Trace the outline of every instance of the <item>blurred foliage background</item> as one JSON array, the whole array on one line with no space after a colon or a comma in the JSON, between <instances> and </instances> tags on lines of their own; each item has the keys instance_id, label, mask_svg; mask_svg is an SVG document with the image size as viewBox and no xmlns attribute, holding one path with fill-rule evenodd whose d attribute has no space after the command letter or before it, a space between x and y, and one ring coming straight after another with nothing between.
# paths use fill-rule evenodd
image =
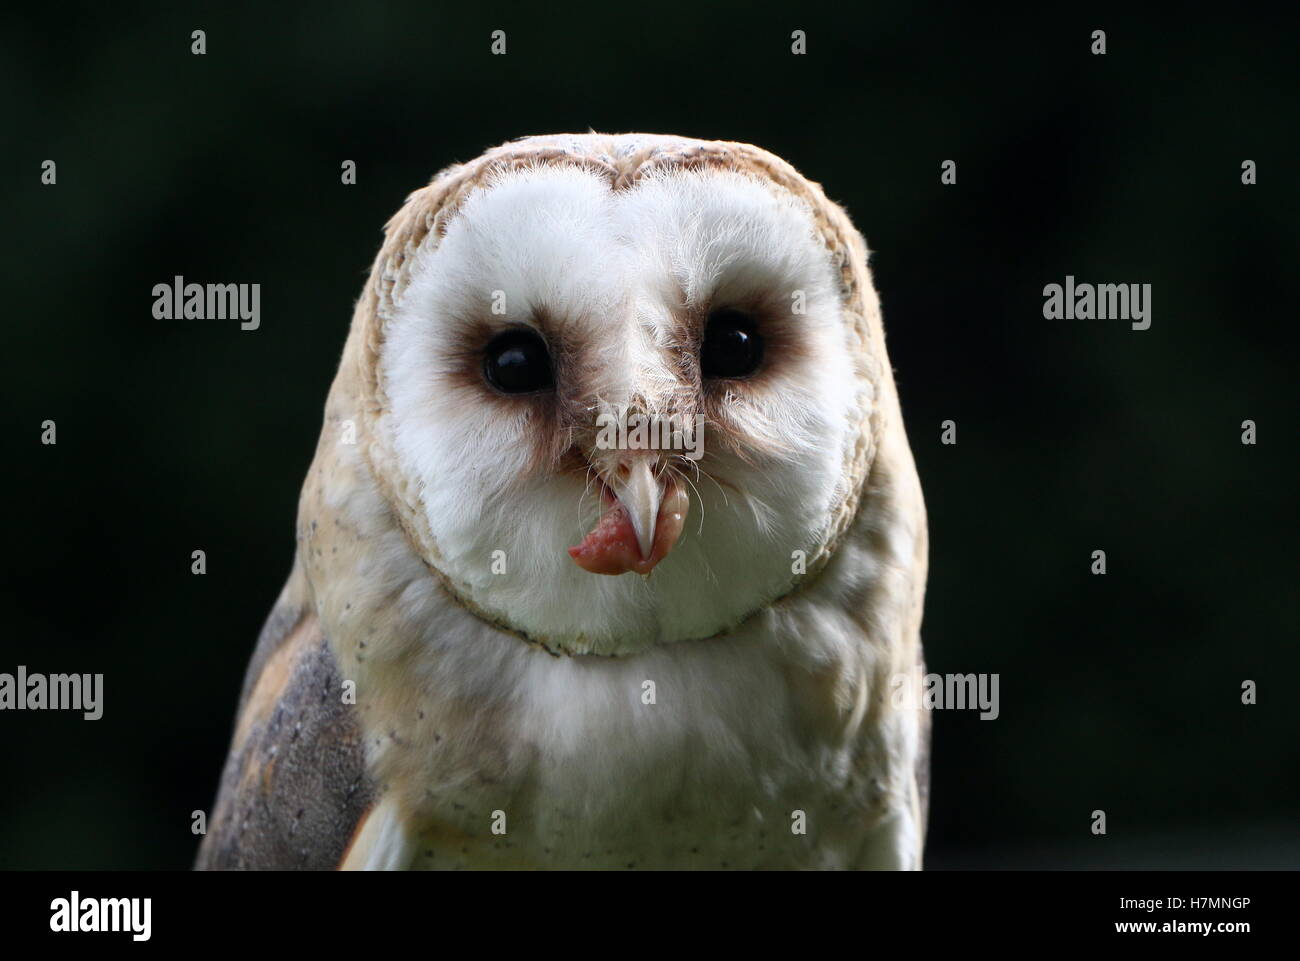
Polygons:
<instances>
[{"instance_id":1,"label":"blurred foliage background","mask_svg":"<svg viewBox=\"0 0 1300 961\"><path fill-rule=\"evenodd\" d=\"M755 142L785 157L847 207L869 240L895 368L931 515L932 561L924 634L930 671L1001 673L1001 718L936 714L929 864L934 867L1300 867L1300 730L1291 703L1300 669L1297 651L1294 434L1297 94L1294 26L1237 4L1208 21L1102 10L992 14L982 5L901 4L823 5L749 2L646 7L401 3L48 5L0 14L0 88L8 348L5 354L8 538L0 670L105 673L104 719L91 723L68 711L0 714L0 867L187 868L195 851L189 814L212 804L247 654L292 562L295 507L351 312L388 216L438 169L514 136L555 131L649 131ZM1140 334L1121 321L1044 321L1041 288L1069 274L1081 281L1153 284L1153 326ZM245 334L234 321L154 321L151 288L179 274L193 281L262 284L262 329ZM940 446L940 421L958 422L958 446ZM508 55L489 55L491 30L507 30ZM1108 812L1108 836L1089 834L1092 810ZM1109 574L1089 574L1092 550L1107 550ZM44 419L57 420L58 446L39 445ZM942 160L958 161L958 185L940 185ZM1240 704L1243 679L1259 683L1259 705ZM40 185L42 160L57 161L58 186ZM1090 55L1090 32L1107 30L1108 54ZM794 28L808 32L808 55L790 55ZM207 551L208 575L190 575L193 549ZM1238 442L1246 418L1258 422L1258 446ZM358 184L340 185L342 160L357 161ZM1258 186L1240 184L1245 158L1258 162ZM190 55L193 29L206 30L207 55Z\"/></svg>"}]
</instances>

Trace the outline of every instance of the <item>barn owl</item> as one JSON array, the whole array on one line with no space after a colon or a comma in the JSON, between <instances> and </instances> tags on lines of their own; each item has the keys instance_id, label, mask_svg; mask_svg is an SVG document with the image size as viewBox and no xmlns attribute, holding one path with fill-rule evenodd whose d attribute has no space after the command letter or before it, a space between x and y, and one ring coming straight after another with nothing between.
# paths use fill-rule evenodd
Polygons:
<instances>
[{"instance_id":1,"label":"barn owl","mask_svg":"<svg viewBox=\"0 0 1300 961\"><path fill-rule=\"evenodd\" d=\"M864 242L843 211L780 157L743 143L596 133L523 138L440 173L393 216L356 309L298 511L296 560L249 664L232 743L199 868L433 869L446 868L920 868L928 797L928 716L894 693L924 674L919 636L927 561L925 508L896 393ZM638 423L701 427L695 446L605 441L602 425Z\"/></svg>"}]
</instances>

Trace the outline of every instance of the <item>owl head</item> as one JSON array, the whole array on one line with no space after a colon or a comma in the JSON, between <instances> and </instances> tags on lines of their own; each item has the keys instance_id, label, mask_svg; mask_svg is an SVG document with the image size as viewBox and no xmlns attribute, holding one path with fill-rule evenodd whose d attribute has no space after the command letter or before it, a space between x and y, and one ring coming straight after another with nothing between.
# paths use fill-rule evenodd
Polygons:
<instances>
[{"instance_id":1,"label":"owl head","mask_svg":"<svg viewBox=\"0 0 1300 961\"><path fill-rule=\"evenodd\" d=\"M501 146L470 163L450 168L411 196L393 220L357 310L341 381L361 420L360 450L410 549L461 603L486 620L557 653L622 655L662 643L706 638L729 631L818 575L854 516L881 433L896 404L864 242L841 210L783 160L752 146L653 135L532 137Z\"/></svg>"}]
</instances>

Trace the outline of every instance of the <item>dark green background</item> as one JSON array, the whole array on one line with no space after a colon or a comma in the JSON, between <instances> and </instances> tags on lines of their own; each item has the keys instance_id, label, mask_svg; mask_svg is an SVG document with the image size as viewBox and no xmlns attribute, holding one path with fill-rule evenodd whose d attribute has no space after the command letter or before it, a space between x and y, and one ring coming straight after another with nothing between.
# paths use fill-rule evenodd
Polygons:
<instances>
[{"instance_id":1,"label":"dark green background","mask_svg":"<svg viewBox=\"0 0 1300 961\"><path fill-rule=\"evenodd\" d=\"M648 131L751 141L785 157L847 207L871 244L894 365L930 511L933 554L924 634L931 671L1001 673L1001 719L935 715L931 866L1300 866L1294 463L1294 361L1298 80L1294 30L1237 4L1206 21L1103 12L991 14L982 6L763 3L510 8L339 3L310 5L42 5L0 28L0 202L5 213L7 558L0 671L104 672L105 719L53 712L0 715L0 867L179 868L191 861L190 811L211 805L246 656L292 561L295 506L352 309L387 217L438 169L516 135L563 131ZM1069 273L1083 281L1153 283L1153 326L1140 334L1121 321L1044 321L1041 288ZM234 321L154 321L151 288L173 278L262 284L262 329L245 334ZM1089 55L1090 30L1108 30L1109 54ZM1090 811L1107 810L1109 836L1090 836ZM507 30L508 56L489 56L490 31ZM940 421L957 420L958 446L939 446ZM958 185L940 186L941 160L958 161ZM808 55L788 53L793 28L808 31ZM58 421L57 447L39 445L43 419ZM1240 683L1257 680L1260 704L1241 706ZM1089 575L1090 553L1107 550L1109 574ZM1245 418L1259 423L1258 446L1238 443ZM38 182L43 159L57 160L58 186ZM208 552L208 576L189 574L193 549ZM1258 162L1259 185L1239 183L1244 158ZM358 162L357 186L339 184L342 160ZM207 30L207 56L189 54L194 28Z\"/></svg>"}]
</instances>

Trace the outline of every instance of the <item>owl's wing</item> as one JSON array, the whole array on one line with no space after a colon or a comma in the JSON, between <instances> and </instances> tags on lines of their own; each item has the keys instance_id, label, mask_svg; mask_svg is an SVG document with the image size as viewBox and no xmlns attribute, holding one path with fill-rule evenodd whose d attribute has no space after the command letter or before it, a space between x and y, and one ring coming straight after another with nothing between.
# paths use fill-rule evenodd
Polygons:
<instances>
[{"instance_id":1,"label":"owl's wing","mask_svg":"<svg viewBox=\"0 0 1300 961\"><path fill-rule=\"evenodd\" d=\"M216 804L194 866L199 869L335 869L373 799L374 791L365 768L361 734L353 706L344 703L342 679L332 652L309 601L298 564L262 631L245 679L237 721Z\"/></svg>"}]
</instances>

